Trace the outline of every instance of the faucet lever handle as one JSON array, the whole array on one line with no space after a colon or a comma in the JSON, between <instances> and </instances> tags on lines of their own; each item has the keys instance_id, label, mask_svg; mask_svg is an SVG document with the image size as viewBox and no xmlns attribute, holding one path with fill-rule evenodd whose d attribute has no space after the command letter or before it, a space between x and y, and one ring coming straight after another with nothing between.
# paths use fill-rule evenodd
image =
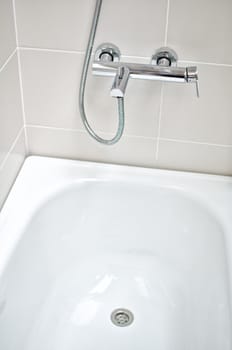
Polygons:
<instances>
[{"instance_id":1,"label":"faucet lever handle","mask_svg":"<svg viewBox=\"0 0 232 350\"><path fill-rule=\"evenodd\" d=\"M200 97L199 90L199 85L198 76L197 67L195 66L191 67L187 67L186 69L187 77L187 82L194 83L195 83L196 90L196 94L198 98Z\"/></svg>"},{"instance_id":2,"label":"faucet lever handle","mask_svg":"<svg viewBox=\"0 0 232 350\"><path fill-rule=\"evenodd\" d=\"M199 87L199 83L198 78L195 82L196 92L197 97L199 98L200 96Z\"/></svg>"}]
</instances>

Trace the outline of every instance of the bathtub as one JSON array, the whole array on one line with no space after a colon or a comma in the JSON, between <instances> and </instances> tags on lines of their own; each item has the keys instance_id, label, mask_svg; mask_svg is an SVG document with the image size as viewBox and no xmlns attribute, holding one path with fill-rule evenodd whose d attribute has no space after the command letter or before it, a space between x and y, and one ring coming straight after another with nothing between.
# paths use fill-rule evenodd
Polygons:
<instances>
[{"instance_id":1,"label":"bathtub","mask_svg":"<svg viewBox=\"0 0 232 350\"><path fill-rule=\"evenodd\" d=\"M231 310L232 288L232 178L226 177L158 170L38 157L28 157L0 214L0 350L94 350L232 350Z\"/></svg>"}]
</instances>

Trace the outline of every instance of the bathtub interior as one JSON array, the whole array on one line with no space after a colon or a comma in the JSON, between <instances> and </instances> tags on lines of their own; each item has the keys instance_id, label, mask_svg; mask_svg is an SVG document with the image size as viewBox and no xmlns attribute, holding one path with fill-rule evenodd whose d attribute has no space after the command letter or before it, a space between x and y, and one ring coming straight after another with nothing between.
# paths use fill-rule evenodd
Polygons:
<instances>
[{"instance_id":1,"label":"bathtub interior","mask_svg":"<svg viewBox=\"0 0 232 350\"><path fill-rule=\"evenodd\" d=\"M227 267L223 227L207 208L181 191L167 188L109 181L82 181L63 190L41 206L33 216L16 248L2 277L0 285L0 348L6 350L59 350L90 349L99 348L145 349L174 350L231 349L229 290L228 284ZM125 307L134 313L134 322L129 326L124 328L113 325L110 319L111 312L118 307Z\"/></svg>"}]
</instances>

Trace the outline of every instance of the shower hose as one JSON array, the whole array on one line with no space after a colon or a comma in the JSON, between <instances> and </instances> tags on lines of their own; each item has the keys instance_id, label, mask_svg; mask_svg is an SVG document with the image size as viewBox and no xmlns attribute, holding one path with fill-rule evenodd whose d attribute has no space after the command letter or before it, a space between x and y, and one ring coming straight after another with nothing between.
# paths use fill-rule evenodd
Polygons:
<instances>
[{"instance_id":1,"label":"shower hose","mask_svg":"<svg viewBox=\"0 0 232 350\"><path fill-rule=\"evenodd\" d=\"M81 78L79 93L79 108L82 120L85 127L87 131L94 139L100 143L107 145L112 145L119 141L123 133L125 120L124 111L124 101L123 97L117 97L118 107L118 126L117 131L115 135L112 139L104 139L98 136L93 130L88 122L85 111L84 103L85 91L87 76L94 43L96 32L97 27L102 3L102 0L97 0L96 3L93 19L85 55L84 61Z\"/></svg>"}]
</instances>

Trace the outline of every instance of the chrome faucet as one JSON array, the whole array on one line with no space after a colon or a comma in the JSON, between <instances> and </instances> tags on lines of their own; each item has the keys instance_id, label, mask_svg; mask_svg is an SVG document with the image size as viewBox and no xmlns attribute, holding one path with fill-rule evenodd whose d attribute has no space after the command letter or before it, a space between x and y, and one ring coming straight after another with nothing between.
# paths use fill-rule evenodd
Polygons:
<instances>
[{"instance_id":1,"label":"chrome faucet","mask_svg":"<svg viewBox=\"0 0 232 350\"><path fill-rule=\"evenodd\" d=\"M151 64L141 64L125 62L120 62L120 52L118 48L111 44L103 44L96 50L95 59L92 66L93 74L105 76L115 76L114 82L111 91L111 97L124 97L129 77L137 79L156 80L168 82L193 83L196 85L196 93L199 98L198 76L197 66L185 67L176 67L177 59L177 55L172 49L166 48L160 48L152 57ZM106 59L107 54L108 58Z\"/></svg>"}]
</instances>

